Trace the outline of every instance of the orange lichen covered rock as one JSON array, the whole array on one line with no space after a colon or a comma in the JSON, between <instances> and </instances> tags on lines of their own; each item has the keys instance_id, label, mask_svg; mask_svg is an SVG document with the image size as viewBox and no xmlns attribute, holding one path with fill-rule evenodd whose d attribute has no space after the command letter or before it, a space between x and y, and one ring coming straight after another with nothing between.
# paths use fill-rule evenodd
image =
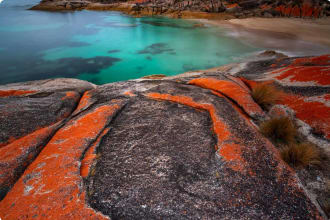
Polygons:
<instances>
[{"instance_id":1,"label":"orange lichen covered rock","mask_svg":"<svg viewBox=\"0 0 330 220\"><path fill-rule=\"evenodd\" d=\"M304 3L302 7L302 16L305 17L311 17L313 13L313 6L312 8L311 4L307 3Z\"/></svg>"},{"instance_id":2,"label":"orange lichen covered rock","mask_svg":"<svg viewBox=\"0 0 330 220\"><path fill-rule=\"evenodd\" d=\"M196 73L199 78L189 75L160 79L134 80L90 87L87 92L84 88L68 89L69 80L57 91L39 91L35 94L23 96L7 96L0 99L1 140L10 140L11 144L0 147L0 167L5 167L0 172L0 188L7 190L12 187L0 203L0 219L149 219L194 219L202 217L209 219L322 219L322 214L301 187L295 172L281 160L279 152L272 143L260 134L252 116L265 114L250 96L251 88L258 84L255 79L272 81L276 75L273 68L292 66L295 59L285 58L273 61L279 64L272 68L269 61L260 64L244 65L249 69L233 68L230 73L238 69L252 78L244 79L244 74L229 75L219 71ZM326 93L326 87L319 84L310 91L304 87L286 86L282 104L291 107L303 122L319 122L328 112L328 103L330 95ZM14 84L15 89L33 90L27 84ZM280 83L293 76L287 76L275 81L276 86L283 87ZM18 105L21 112L11 112L9 106ZM301 67L306 60L297 61L292 68ZM324 58L320 58L316 66L324 68ZM12 172L18 168L22 171L13 178ZM325 132L328 127L317 126L318 131ZM39 83L53 85L54 80ZM19 126L25 131L16 132ZM303 76L293 74L296 79ZM35 87L39 82L33 82Z\"/></svg>"},{"instance_id":3,"label":"orange lichen covered rock","mask_svg":"<svg viewBox=\"0 0 330 220\"><path fill-rule=\"evenodd\" d=\"M204 100L195 101L190 97L180 95L176 95L156 93L148 93L147 96L159 100L169 101L208 111L213 125L213 130L215 133L218 141L217 148L217 155L220 159L221 163L220 162L221 171L216 172L216 176L223 182L227 181L221 177L224 176L229 175L232 182L232 175L235 175L236 181L246 182L244 181L251 182L252 181L259 182L260 180L258 176L264 174L263 168L256 172L255 166L263 166L261 162L256 158L252 159L251 155L257 155L256 152L266 151L272 155L271 157L278 158L274 161L280 160L278 152L270 142L263 142L262 147L260 145L256 146L253 142L250 146L245 146L246 140L241 139L241 135L235 132L233 125L227 124L226 117L229 117L223 114L212 104ZM294 174L292 170L287 168L283 163L275 165L276 175L275 180L281 182L274 185L280 184L281 185L288 176L290 180L285 180L291 186L287 188L290 192L294 187L296 191L294 197L299 194L299 190L296 189L297 181L292 178ZM236 194L235 191L231 192L234 197L239 197L242 199L240 203L236 199L226 200L226 207L251 205L253 203L249 190L246 189ZM246 124L245 126L250 132L255 129L253 126L249 126ZM236 185L233 183L229 186L233 189L237 190ZM220 94L219 95L223 100L228 100ZM260 192L253 192L254 196ZM224 204L219 201L220 206ZM229 187L223 190L230 190ZM236 120L233 117L232 120ZM255 135L259 135L256 132ZM232 172L236 173L237 175L234 174Z\"/></svg>"},{"instance_id":4,"label":"orange lichen covered rock","mask_svg":"<svg viewBox=\"0 0 330 220\"><path fill-rule=\"evenodd\" d=\"M324 55L317 57L310 57L293 59L288 65L285 64L281 65L285 67L283 67L272 71L270 75L267 76L267 79L271 78L276 80L283 85L292 86L326 86L330 84L330 68L329 70L330 62L330 55Z\"/></svg>"},{"instance_id":5,"label":"orange lichen covered rock","mask_svg":"<svg viewBox=\"0 0 330 220\"><path fill-rule=\"evenodd\" d=\"M326 138L330 139L330 108L329 104L329 100L326 100L328 96L314 97L305 97L292 94L283 94L283 99L279 102L288 106L293 109L296 113L296 117L301 120L308 124L313 128L318 130L323 133Z\"/></svg>"},{"instance_id":6,"label":"orange lichen covered rock","mask_svg":"<svg viewBox=\"0 0 330 220\"><path fill-rule=\"evenodd\" d=\"M300 8L296 5L292 8L291 12L291 16L294 17L300 17L301 13L300 12Z\"/></svg>"},{"instance_id":7,"label":"orange lichen covered rock","mask_svg":"<svg viewBox=\"0 0 330 220\"><path fill-rule=\"evenodd\" d=\"M218 152L220 153L218 154L228 162L230 167L234 170L238 172L242 172L245 168L246 164L245 160L242 157L242 151L241 153L242 146L237 144L232 144L226 144L222 145Z\"/></svg>"},{"instance_id":8,"label":"orange lichen covered rock","mask_svg":"<svg viewBox=\"0 0 330 220\"><path fill-rule=\"evenodd\" d=\"M51 219L62 219L66 218L75 219L89 218L94 219L108 219L90 208L85 204L85 192L80 188L82 181L80 174L79 158L85 150L104 128L107 124L110 117L120 108L117 104L110 106L102 106L74 120L70 121L67 125L60 129L32 164L28 168L23 175L0 204L0 216L6 219L18 219L23 212L26 218L44 219L45 217Z\"/></svg>"},{"instance_id":9,"label":"orange lichen covered rock","mask_svg":"<svg viewBox=\"0 0 330 220\"><path fill-rule=\"evenodd\" d=\"M34 159L38 155L42 149L46 144L48 140L56 130L59 125L59 123L52 126L40 129L1 148L0 149L0 199L2 199L10 188L11 188L26 168Z\"/></svg>"},{"instance_id":10,"label":"orange lichen covered rock","mask_svg":"<svg viewBox=\"0 0 330 220\"><path fill-rule=\"evenodd\" d=\"M238 4L236 3L232 4L225 5L227 6L225 7L229 9L238 7Z\"/></svg>"},{"instance_id":11,"label":"orange lichen covered rock","mask_svg":"<svg viewBox=\"0 0 330 220\"><path fill-rule=\"evenodd\" d=\"M29 94L35 93L37 91L33 91L17 90L8 90L6 91L0 90L0 97L15 96L19 96Z\"/></svg>"},{"instance_id":12,"label":"orange lichen covered rock","mask_svg":"<svg viewBox=\"0 0 330 220\"><path fill-rule=\"evenodd\" d=\"M252 175L253 171L249 169L247 164L242 157L242 151L245 147L241 140L233 135L228 125L226 124L213 105L208 103L201 103L195 102L192 98L184 96L174 96L169 94L151 93L146 94L148 97L160 100L165 100L174 102L189 106L194 108L201 109L208 111L210 115L213 125L213 130L216 135L217 139L217 144L215 147L222 159L229 167L235 171L243 173L248 173Z\"/></svg>"},{"instance_id":13,"label":"orange lichen covered rock","mask_svg":"<svg viewBox=\"0 0 330 220\"><path fill-rule=\"evenodd\" d=\"M100 142L104 135L105 135L109 132L109 128L105 128L102 133L97 139L93 145L88 149L84 156L83 160L81 161L80 174L83 178L87 178L90 172L91 167L97 157L96 150L97 147L99 146Z\"/></svg>"},{"instance_id":14,"label":"orange lichen covered rock","mask_svg":"<svg viewBox=\"0 0 330 220\"><path fill-rule=\"evenodd\" d=\"M242 87L235 83L229 81L219 80L212 78L197 78L199 79L194 79L189 82L191 84L216 91L235 101L239 106L243 108L246 113L251 117L253 118L258 117L262 117L265 115L260 107L260 106L255 103L250 94L246 89L247 88Z\"/></svg>"},{"instance_id":15,"label":"orange lichen covered rock","mask_svg":"<svg viewBox=\"0 0 330 220\"><path fill-rule=\"evenodd\" d=\"M315 85L329 85L330 83L330 71L329 67L319 66L313 66L307 67L303 66L299 66L297 67L288 67L272 72L277 75L276 76L275 78L282 81L293 82L303 82L312 83Z\"/></svg>"},{"instance_id":16,"label":"orange lichen covered rock","mask_svg":"<svg viewBox=\"0 0 330 220\"><path fill-rule=\"evenodd\" d=\"M124 95L132 97L137 96L131 91L128 91L124 92Z\"/></svg>"},{"instance_id":17,"label":"orange lichen covered rock","mask_svg":"<svg viewBox=\"0 0 330 220\"><path fill-rule=\"evenodd\" d=\"M77 107L73 113L73 115L75 115L82 111L86 109L92 104L93 104L93 99L92 101L91 95L89 91L86 91L81 98L79 103Z\"/></svg>"},{"instance_id":18,"label":"orange lichen covered rock","mask_svg":"<svg viewBox=\"0 0 330 220\"><path fill-rule=\"evenodd\" d=\"M292 8L293 7L290 6L286 7L285 11L284 12L284 13L286 16L290 16L291 14Z\"/></svg>"},{"instance_id":19,"label":"orange lichen covered rock","mask_svg":"<svg viewBox=\"0 0 330 220\"><path fill-rule=\"evenodd\" d=\"M61 101L68 99L75 99L73 100L78 101L80 97L80 95L76 92L72 91L68 91L67 93L66 91L64 98L63 96L61 100L63 100Z\"/></svg>"},{"instance_id":20,"label":"orange lichen covered rock","mask_svg":"<svg viewBox=\"0 0 330 220\"><path fill-rule=\"evenodd\" d=\"M68 117L74 109L79 101L80 96L78 92L72 91L54 93L48 92L44 96L43 91L38 91L38 93L26 96L12 96L0 97L0 130L2 131L0 134L0 146L4 146L39 129L52 125Z\"/></svg>"},{"instance_id":21,"label":"orange lichen covered rock","mask_svg":"<svg viewBox=\"0 0 330 220\"><path fill-rule=\"evenodd\" d=\"M310 65L318 65L323 66L330 65L330 55L321 55L323 56L310 57L304 58L300 58L294 59L291 65L289 66L293 66Z\"/></svg>"},{"instance_id":22,"label":"orange lichen covered rock","mask_svg":"<svg viewBox=\"0 0 330 220\"><path fill-rule=\"evenodd\" d=\"M284 92L281 96L279 103L285 105L294 111L296 117L310 126L317 135L320 135L328 139L330 138L329 132L330 128L329 125L330 105L328 89L330 82L330 55L321 55L323 56L298 58L276 61L278 66L285 66L274 70L271 68L267 69L269 72L264 73L264 77L260 77L259 80L266 81L270 81L274 80L278 86L282 88ZM252 89L259 83L253 80L242 77L241 79Z\"/></svg>"},{"instance_id":23,"label":"orange lichen covered rock","mask_svg":"<svg viewBox=\"0 0 330 220\"><path fill-rule=\"evenodd\" d=\"M151 98L170 101L179 103L185 105L190 106L194 108L201 109L208 111L211 117L213 124L213 129L217 137L218 141L218 146L216 146L216 150L217 149L219 148L219 144L230 139L231 134L227 127L227 126L224 122L219 119L216 113L215 107L211 104L207 104L195 102L190 97L180 96L173 96L169 94L151 93L147 94L147 96Z\"/></svg>"}]
</instances>

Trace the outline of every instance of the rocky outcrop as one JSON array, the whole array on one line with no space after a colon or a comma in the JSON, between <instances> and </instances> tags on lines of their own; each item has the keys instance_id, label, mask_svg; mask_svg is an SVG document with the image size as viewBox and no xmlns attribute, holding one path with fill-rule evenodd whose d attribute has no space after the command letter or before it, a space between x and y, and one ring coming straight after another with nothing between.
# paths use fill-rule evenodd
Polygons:
<instances>
[{"instance_id":1,"label":"rocky outcrop","mask_svg":"<svg viewBox=\"0 0 330 220\"><path fill-rule=\"evenodd\" d=\"M293 58L280 58L271 60L254 62L247 64L246 69L241 70L237 75L244 77L244 81L252 88L258 83L251 82L245 79L257 79L264 81L275 81L284 92L282 96L280 104L284 104L294 110L298 119L299 119L306 124L301 124L303 132L316 135L309 137L311 141L320 144L323 138L330 139L330 119L328 116L330 113L329 105L330 79L329 64L330 66L329 55L325 55L319 57L292 59ZM319 135L322 138L318 140L313 138Z\"/></svg>"},{"instance_id":2,"label":"rocky outcrop","mask_svg":"<svg viewBox=\"0 0 330 220\"><path fill-rule=\"evenodd\" d=\"M294 170L282 161L275 146L258 132L258 124L270 115L251 98L251 89L261 81L274 81L283 92L285 98L281 102L302 124L310 128L304 135L325 149L329 147L329 124L327 120L329 113L329 75L330 55L310 58L279 58L255 62L228 65L211 71L193 72L177 76L142 79L96 86L86 82L72 79L60 79L13 84L0 87L1 128L0 167L0 186L2 197L0 204L0 218L5 219L164 219L300 219L323 219L325 216L317 201L304 186ZM300 110L308 108L308 114ZM314 129L318 129L319 133L315 134Z\"/></svg>"},{"instance_id":3,"label":"rocky outcrop","mask_svg":"<svg viewBox=\"0 0 330 220\"><path fill-rule=\"evenodd\" d=\"M309 0L287 1L278 0L276 1L254 0L228 0L226 1L218 0L137 0L129 1L117 0L44 0L38 5L32 8L34 9L43 10L75 10L83 9L106 10L117 10L136 15L158 15L163 14L177 17L188 16L186 12L195 12L195 14L190 14L190 16L201 17L209 17L202 13L210 13L214 16L219 13L225 13L239 18L252 17L281 17L314 18L318 18L330 15L330 5L328 1L324 0ZM203 14L198 14L199 12Z\"/></svg>"},{"instance_id":4,"label":"rocky outcrop","mask_svg":"<svg viewBox=\"0 0 330 220\"><path fill-rule=\"evenodd\" d=\"M57 79L55 80L47 80L34 82L11 84L4 86L0 86L0 147L0 198L3 198L7 192L14 184L27 167L36 157L54 134L65 122L70 116L77 106L80 98L84 91L93 89L94 85L84 81L71 79Z\"/></svg>"}]
</instances>

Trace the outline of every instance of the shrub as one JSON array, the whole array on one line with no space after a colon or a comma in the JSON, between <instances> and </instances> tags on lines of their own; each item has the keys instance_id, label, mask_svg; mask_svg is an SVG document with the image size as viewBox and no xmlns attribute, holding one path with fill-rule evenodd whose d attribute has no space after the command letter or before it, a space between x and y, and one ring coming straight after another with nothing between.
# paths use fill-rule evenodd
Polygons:
<instances>
[{"instance_id":1,"label":"shrub","mask_svg":"<svg viewBox=\"0 0 330 220\"><path fill-rule=\"evenodd\" d=\"M282 159L288 164L294 167L300 168L305 167L311 165L319 165L321 162L320 153L318 149L313 145L308 143L304 143L300 144L292 144L288 146L284 147L282 147L280 151Z\"/></svg>"},{"instance_id":2,"label":"shrub","mask_svg":"<svg viewBox=\"0 0 330 220\"><path fill-rule=\"evenodd\" d=\"M272 85L264 83L260 83L253 88L251 93L252 97L256 103L260 105L263 109L268 109L278 101L280 97L280 91L278 90Z\"/></svg>"},{"instance_id":3,"label":"shrub","mask_svg":"<svg viewBox=\"0 0 330 220\"><path fill-rule=\"evenodd\" d=\"M260 132L267 137L271 138L274 142L278 142L287 144L293 142L297 133L297 131L292 122L288 117L282 117L278 118L273 118L267 121L263 122L260 126Z\"/></svg>"}]
</instances>

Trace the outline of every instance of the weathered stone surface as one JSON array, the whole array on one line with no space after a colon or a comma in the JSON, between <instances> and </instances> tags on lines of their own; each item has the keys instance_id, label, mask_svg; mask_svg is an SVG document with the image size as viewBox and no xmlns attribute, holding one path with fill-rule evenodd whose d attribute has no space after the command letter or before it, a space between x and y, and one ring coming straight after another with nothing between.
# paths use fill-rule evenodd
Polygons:
<instances>
[{"instance_id":1,"label":"weathered stone surface","mask_svg":"<svg viewBox=\"0 0 330 220\"><path fill-rule=\"evenodd\" d=\"M78 103L81 95L84 91L92 89L96 86L92 84L84 81L72 79L54 79L50 80L36 81L4 85L0 86L0 140L0 147L5 145L36 130L53 124L69 116Z\"/></svg>"},{"instance_id":2,"label":"weathered stone surface","mask_svg":"<svg viewBox=\"0 0 330 220\"><path fill-rule=\"evenodd\" d=\"M94 85L83 81L72 79L56 79L52 80L48 80L5 85L0 86L0 169L0 200L4 197L7 192L14 184L27 167L36 157L56 131L63 125L64 121L68 118L78 105L81 94L86 90L94 88Z\"/></svg>"},{"instance_id":3,"label":"weathered stone surface","mask_svg":"<svg viewBox=\"0 0 330 220\"><path fill-rule=\"evenodd\" d=\"M40 10L78 10L82 9L107 10L117 10L136 15L153 15L166 14L179 17L183 16L182 12L186 11L190 12L213 13L226 13L231 14L238 18L257 16L271 17L276 16L312 18L318 18L324 16L329 16L329 2L325 0L320 0L312 1L308 0L286 1L282 1L278 0L274 1L252 0L229 0L225 1L219 0L147 0L135 0L131 1L117 0L85 0L81 1L69 0L56 0L54 1L44 0L39 4L31 9ZM200 13L201 18L205 16Z\"/></svg>"},{"instance_id":4,"label":"weathered stone surface","mask_svg":"<svg viewBox=\"0 0 330 220\"><path fill-rule=\"evenodd\" d=\"M31 81L20 83L16 83L4 85L0 85L0 90L1 92L12 91L18 91L16 90L25 91L38 91L34 93L51 93L56 92L71 91L75 91L79 93L96 88L97 87L93 84L86 81L75 79L62 78L58 78L56 79L52 79L36 81Z\"/></svg>"},{"instance_id":5,"label":"weathered stone surface","mask_svg":"<svg viewBox=\"0 0 330 220\"><path fill-rule=\"evenodd\" d=\"M28 219L34 218L67 219L79 219L83 218L98 219L107 219L85 205L85 193L82 184L82 180L80 176L80 165L79 160L89 145L95 141L98 136L103 130L111 118L120 107L118 104L97 107L89 112L68 122L63 128L58 131L33 163L28 168L19 180L1 203L0 212L5 219L15 219L23 216Z\"/></svg>"},{"instance_id":6,"label":"weathered stone surface","mask_svg":"<svg viewBox=\"0 0 330 220\"><path fill-rule=\"evenodd\" d=\"M37 81L32 83L3 86L1 100L4 105L11 102L21 104L22 114L9 111L10 120L5 118L12 128L3 128L2 137L9 142L0 149L0 167L6 167L0 174L0 183L4 191L9 191L0 203L0 217L6 219L195 219L323 219L324 215L317 203L306 192L295 172L281 160L278 150L264 137L259 133L257 124L266 117L287 114L315 127L322 123L318 114L326 114L329 109L329 84L325 83L329 74L325 68L329 66L330 56L298 59L285 58L249 63L245 65L233 64L215 71L207 71L157 79L142 79L96 86L86 83L69 86L70 80L59 80L59 87L54 85L54 81ZM274 107L268 115L251 98L251 89L261 81L274 81L283 91L282 106ZM30 122L20 134L13 129L26 121ZM328 122L323 117L325 127L318 127L320 131L328 132ZM312 77L302 70L309 71L311 67L318 67ZM299 68L299 73L292 71L288 73L286 68ZM321 142L328 145L327 132ZM33 116L37 122L30 121L29 114ZM307 113L298 109L308 108ZM55 86L47 89L47 84ZM10 141L11 136L18 137ZM305 106L309 102L314 104ZM45 123L38 127L38 123Z\"/></svg>"},{"instance_id":7,"label":"weathered stone surface","mask_svg":"<svg viewBox=\"0 0 330 220\"><path fill-rule=\"evenodd\" d=\"M279 104L283 104L294 110L297 118L305 122L311 127L310 132L315 132L319 136L328 139L330 138L330 100L329 102L330 84L330 55L324 55L317 57L308 57L295 59L289 58L283 58L264 61L260 61L249 63L246 68L234 74L250 79L257 79L263 81L274 81L283 91L282 97ZM245 81L252 89L257 83L245 79Z\"/></svg>"}]
</instances>

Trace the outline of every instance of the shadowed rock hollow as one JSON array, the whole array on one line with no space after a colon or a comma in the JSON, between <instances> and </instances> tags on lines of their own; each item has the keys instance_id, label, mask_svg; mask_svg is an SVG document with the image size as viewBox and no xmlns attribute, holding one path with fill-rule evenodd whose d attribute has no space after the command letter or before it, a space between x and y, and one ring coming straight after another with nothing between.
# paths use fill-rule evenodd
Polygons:
<instances>
[{"instance_id":1,"label":"shadowed rock hollow","mask_svg":"<svg viewBox=\"0 0 330 220\"><path fill-rule=\"evenodd\" d=\"M329 74L330 57L326 55L319 57L274 59L240 64L233 64L207 71L189 73L161 79L142 79L96 86L83 81L71 79L60 79L12 84L0 86L1 131L0 162L0 186L1 192L0 217L5 219L187 219L322 219L326 217L317 200L327 194L315 193L308 183L281 159L277 148L258 131L258 124L270 116L251 98L251 89L262 81L274 82L283 92L283 98L276 104L288 106L295 114L297 125L302 136L326 151L329 151ZM325 174L321 178L330 178Z\"/></svg>"}]
</instances>

